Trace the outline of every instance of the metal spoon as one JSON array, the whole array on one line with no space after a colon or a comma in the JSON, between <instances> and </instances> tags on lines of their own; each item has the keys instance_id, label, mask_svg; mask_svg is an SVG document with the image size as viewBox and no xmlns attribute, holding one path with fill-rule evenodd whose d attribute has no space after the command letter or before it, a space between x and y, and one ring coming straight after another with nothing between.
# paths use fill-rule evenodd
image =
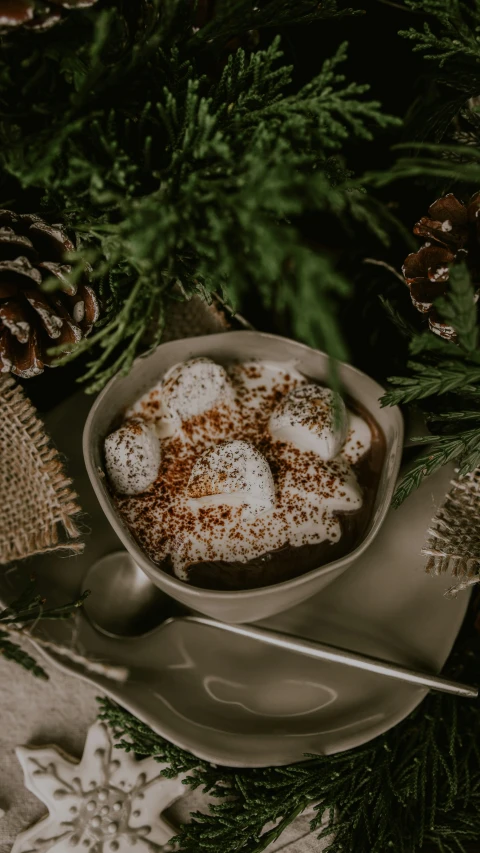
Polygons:
<instances>
[{"instance_id":1,"label":"metal spoon","mask_svg":"<svg viewBox=\"0 0 480 853\"><path fill-rule=\"evenodd\" d=\"M127 551L117 551L104 556L91 566L84 579L81 591L90 590L92 594L87 598L88 606L84 611L92 625L100 632L114 638L130 638L139 637L149 633L172 615L172 600L156 587L135 563Z\"/></svg>"},{"instance_id":2,"label":"metal spoon","mask_svg":"<svg viewBox=\"0 0 480 853\"><path fill-rule=\"evenodd\" d=\"M102 558L91 567L85 578L83 589L89 589L92 593L85 602L84 609L91 624L100 632L115 638L130 638L144 636L163 623L179 619L200 624L310 657L376 673L430 689L476 699L479 692L477 688L440 677L433 674L419 672L396 664L356 652L284 633L251 625L225 623L200 615L184 615L187 611L171 599L151 582L126 551L119 551Z\"/></svg>"}]
</instances>

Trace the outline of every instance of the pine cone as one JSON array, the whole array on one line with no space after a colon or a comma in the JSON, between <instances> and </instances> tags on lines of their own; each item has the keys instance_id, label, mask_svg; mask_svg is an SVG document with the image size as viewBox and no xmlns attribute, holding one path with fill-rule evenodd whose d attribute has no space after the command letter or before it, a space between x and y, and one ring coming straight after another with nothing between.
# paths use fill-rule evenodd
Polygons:
<instances>
[{"instance_id":1,"label":"pine cone","mask_svg":"<svg viewBox=\"0 0 480 853\"><path fill-rule=\"evenodd\" d=\"M448 292L449 265L457 261L466 261L474 282L480 282L480 191L472 196L467 206L450 193L434 202L429 209L427 217L422 217L413 230L416 235L426 238L427 242L416 252L407 256L403 268L403 274L410 291L412 301L417 310L428 315L429 326L432 332L448 340L455 338L455 330L441 320L433 306L434 300Z\"/></svg>"},{"instance_id":2,"label":"pine cone","mask_svg":"<svg viewBox=\"0 0 480 853\"><path fill-rule=\"evenodd\" d=\"M68 10L86 8L95 4L98 0L0 0L0 34L6 34L17 28L23 27L27 29L39 31L48 29L60 21Z\"/></svg>"},{"instance_id":3,"label":"pine cone","mask_svg":"<svg viewBox=\"0 0 480 853\"><path fill-rule=\"evenodd\" d=\"M9 372L27 378L43 372L44 366L50 366L52 360L47 354L48 348L65 345L65 351L88 334L99 315L99 306L94 292L87 282L87 266L81 281L73 285L68 277L71 267L63 261L65 253L74 251L74 246L60 226L48 224L36 215L19 215L7 210L0 210L0 372ZM41 290L42 281L53 275L58 278L59 290L47 293Z\"/></svg>"}]
</instances>

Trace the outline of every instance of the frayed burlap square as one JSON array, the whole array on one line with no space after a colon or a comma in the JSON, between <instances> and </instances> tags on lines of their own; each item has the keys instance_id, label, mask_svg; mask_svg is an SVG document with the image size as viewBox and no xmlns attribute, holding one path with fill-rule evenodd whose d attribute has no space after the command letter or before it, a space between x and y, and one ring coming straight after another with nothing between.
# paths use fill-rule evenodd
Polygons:
<instances>
[{"instance_id":1,"label":"frayed burlap square","mask_svg":"<svg viewBox=\"0 0 480 853\"><path fill-rule=\"evenodd\" d=\"M80 509L70 480L66 475L58 453L51 445L43 424L35 409L20 387L11 376L1 376L0 381L0 499L2 508L0 514L0 563L6 563L50 550L67 549L76 552L82 550L83 544L74 541L81 535L74 519Z\"/></svg>"},{"instance_id":2,"label":"frayed burlap square","mask_svg":"<svg viewBox=\"0 0 480 853\"><path fill-rule=\"evenodd\" d=\"M455 585L448 590L448 594L454 595L459 591L480 582L480 467L465 476L454 479L443 504L437 512L428 531L428 539L422 551L427 558L426 570L433 574L450 573L456 580Z\"/></svg>"},{"instance_id":3,"label":"frayed burlap square","mask_svg":"<svg viewBox=\"0 0 480 853\"><path fill-rule=\"evenodd\" d=\"M82 551L83 545L75 541L80 535L74 519L80 509L71 481L66 475L59 455L51 445L43 424L32 405L12 377L3 375L0 379L0 500L2 508L0 515L0 563L5 563L50 550L67 549L74 552ZM170 301L163 341L224 331L231 327L223 304L208 305L197 297L185 302ZM238 318L237 327L248 325L242 318Z\"/></svg>"}]
</instances>

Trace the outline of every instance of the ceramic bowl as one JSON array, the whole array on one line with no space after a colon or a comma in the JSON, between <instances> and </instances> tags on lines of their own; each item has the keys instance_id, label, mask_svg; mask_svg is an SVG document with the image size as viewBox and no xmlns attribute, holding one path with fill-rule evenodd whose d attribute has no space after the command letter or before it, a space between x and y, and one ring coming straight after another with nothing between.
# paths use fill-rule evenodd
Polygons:
<instances>
[{"instance_id":1,"label":"ceramic bowl","mask_svg":"<svg viewBox=\"0 0 480 853\"><path fill-rule=\"evenodd\" d=\"M118 425L126 408L151 387L175 364L193 357L206 356L225 364L233 360L255 359L290 363L311 379L328 381L329 360L327 355L302 344L277 336L251 331L235 331L173 341L161 345L148 357L137 359L128 375L114 377L99 395L91 410L85 426L83 438L84 458L91 482L105 515L131 556L158 588L187 607L217 619L237 623L257 621L290 608L318 592L342 574L370 545L382 525L391 500L400 464L403 441L403 421L398 407L381 408L379 399L383 393L382 387L365 374L346 364L339 364L339 372L345 390L371 413L384 432L386 443L386 453L371 519L362 541L347 555L293 579L265 587L243 591L219 591L197 588L168 575L151 560L135 540L117 511L108 489L103 466L103 446L106 435Z\"/></svg>"}]
</instances>

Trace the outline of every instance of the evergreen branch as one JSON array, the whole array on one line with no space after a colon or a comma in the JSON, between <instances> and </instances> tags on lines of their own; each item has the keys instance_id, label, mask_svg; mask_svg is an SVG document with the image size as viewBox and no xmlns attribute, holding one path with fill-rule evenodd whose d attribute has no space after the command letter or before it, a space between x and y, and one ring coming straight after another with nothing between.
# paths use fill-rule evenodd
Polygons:
<instances>
[{"instance_id":1,"label":"evergreen branch","mask_svg":"<svg viewBox=\"0 0 480 853\"><path fill-rule=\"evenodd\" d=\"M458 390L453 390L452 394L460 396L468 401L468 400L473 401L480 399L480 388L475 388L465 388Z\"/></svg>"},{"instance_id":2,"label":"evergreen branch","mask_svg":"<svg viewBox=\"0 0 480 853\"><path fill-rule=\"evenodd\" d=\"M422 355L426 355L430 358L434 358L440 360L443 358L447 360L455 359L461 360L465 358L465 354L462 349L452 346L450 342L439 336L432 334L430 329L419 334L415 333L410 340L409 349L410 353L415 356ZM476 357L473 353L469 355L469 361L475 361Z\"/></svg>"},{"instance_id":3,"label":"evergreen branch","mask_svg":"<svg viewBox=\"0 0 480 853\"><path fill-rule=\"evenodd\" d=\"M480 427L456 435L430 436L414 440L419 443L426 443L431 445L427 453L418 458L413 466L401 479L397 487L391 504L396 508L418 487L424 478L432 474L444 465L453 460L459 460L458 467L460 475L466 474L480 465Z\"/></svg>"},{"instance_id":4,"label":"evergreen branch","mask_svg":"<svg viewBox=\"0 0 480 853\"><path fill-rule=\"evenodd\" d=\"M382 406L408 403L416 399L445 394L450 391L477 391L474 385L480 381L480 367L460 361L444 361L437 365L424 364L417 362L409 362L407 366L412 370L414 375L409 377L394 376L389 378L389 382L396 386L387 391L381 400Z\"/></svg>"},{"instance_id":5,"label":"evergreen branch","mask_svg":"<svg viewBox=\"0 0 480 853\"><path fill-rule=\"evenodd\" d=\"M416 330L414 328L404 317L386 297L380 295L379 299L389 319L404 338L410 339L416 334Z\"/></svg>"},{"instance_id":6,"label":"evergreen branch","mask_svg":"<svg viewBox=\"0 0 480 853\"><path fill-rule=\"evenodd\" d=\"M437 35L428 22L424 23L423 33L413 28L400 32L404 37L414 42L413 50L425 53L425 59L437 62L441 68L454 59L478 63L480 59L480 49L477 37L477 29L480 12L479 0L473 0L471 6L459 0L405 0L406 6L416 12L432 16L439 28L441 34Z\"/></svg>"},{"instance_id":7,"label":"evergreen branch","mask_svg":"<svg viewBox=\"0 0 480 853\"><path fill-rule=\"evenodd\" d=\"M436 186L440 180L449 183L459 183L475 188L480 185L480 164L472 162L470 157L469 162L461 160L463 149L459 146L452 146L448 149L444 146L440 146L438 159L434 157L428 158L419 156L399 158L388 172L377 173L379 172L368 173L361 178L362 184L380 188L396 181L401 181L419 178L423 180L430 178L434 179ZM445 156L451 152L451 157Z\"/></svg>"},{"instance_id":8,"label":"evergreen branch","mask_svg":"<svg viewBox=\"0 0 480 853\"><path fill-rule=\"evenodd\" d=\"M281 117L283 122L293 116L297 121L300 114L303 118L318 120L321 127L323 146L325 150L329 148L336 149L340 143L349 137L348 125L356 137L368 140L372 139L372 133L367 121L384 128L399 126L401 121L393 117L382 113L379 101L364 101L360 98L369 90L369 86L350 83L345 85L345 76L336 72L337 66L346 60L348 44L343 42L333 57L325 61L320 74L296 94L271 104L263 109L261 116L255 111L249 113L249 120L256 124L259 118Z\"/></svg>"},{"instance_id":9,"label":"evergreen branch","mask_svg":"<svg viewBox=\"0 0 480 853\"><path fill-rule=\"evenodd\" d=\"M439 180L466 184L476 190L480 184L480 152L474 146L456 144L415 142L415 154L407 157L399 157L388 171L378 172L370 172L362 176L361 183L368 186L382 187L390 184L395 181L419 178L434 178L437 184ZM396 150L411 149L412 145L401 144L394 146Z\"/></svg>"},{"instance_id":10,"label":"evergreen branch","mask_svg":"<svg viewBox=\"0 0 480 853\"><path fill-rule=\"evenodd\" d=\"M24 651L14 639L21 636L22 629L45 619L68 619L81 606L89 593L85 593L73 601L63 605L46 608L45 601L36 591L36 580L32 578L29 584L15 601L7 607L0 610L0 654L22 666L36 676L45 679L49 678L45 671L30 654ZM28 637L28 633L23 636Z\"/></svg>"},{"instance_id":11,"label":"evergreen branch","mask_svg":"<svg viewBox=\"0 0 480 853\"><path fill-rule=\"evenodd\" d=\"M0 625L5 624L25 625L42 620L60 620L69 619L84 602L89 594L87 590L78 598L73 601L66 604L49 608L45 608L45 600L39 596L35 596L30 605L26 608L20 608L18 602L13 603L10 607L0 612ZM35 580L31 583L35 584Z\"/></svg>"},{"instance_id":12,"label":"evergreen branch","mask_svg":"<svg viewBox=\"0 0 480 853\"><path fill-rule=\"evenodd\" d=\"M286 828L292 824L294 820L308 808L312 801L308 800L301 800L271 829L262 833L260 840L252 849L252 853L262 853L271 845L280 838Z\"/></svg>"},{"instance_id":13,"label":"evergreen branch","mask_svg":"<svg viewBox=\"0 0 480 853\"><path fill-rule=\"evenodd\" d=\"M363 10L355 10L351 8L339 9L336 0L327 0L319 5L318 0L298 0L293 4L284 0L260 0L252 4L251 0L217 0L213 18L196 33L195 42L205 45L224 43L233 37L249 31L275 27L276 29L290 25L301 24L305 25L320 20L363 14Z\"/></svg>"},{"instance_id":14,"label":"evergreen branch","mask_svg":"<svg viewBox=\"0 0 480 853\"><path fill-rule=\"evenodd\" d=\"M480 420L480 410L460 410L458 411L432 412L427 412L426 416L428 420L438 421L451 423L452 422L468 420Z\"/></svg>"},{"instance_id":15,"label":"evergreen branch","mask_svg":"<svg viewBox=\"0 0 480 853\"><path fill-rule=\"evenodd\" d=\"M41 665L29 654L21 648L21 646L14 642L7 631L0 630L0 652L5 658L14 662L21 666L35 676L48 681L48 675Z\"/></svg>"},{"instance_id":16,"label":"evergreen branch","mask_svg":"<svg viewBox=\"0 0 480 853\"><path fill-rule=\"evenodd\" d=\"M93 32L51 44L46 52L33 51L21 61L7 52L0 57L0 75L10 79L0 106L0 165L27 189L43 192L49 208L81 236L81 247L91 264L106 307L101 325L68 354L52 350L60 365L92 350L85 379L96 392L116 371L127 372L136 356L160 340L169 300L180 292L186 300L197 294L208 301L215 292L236 309L249 298L275 311L285 311L297 336L342 358L347 353L336 317L339 302L349 291L349 283L328 252L307 248L300 222L306 212L328 214L346 224L353 222L367 226L386 243L393 220L356 185L339 157L347 138L371 139L373 130L397 127L399 121L385 114L377 102L366 97L367 87L346 81L337 68L346 59L346 44L324 63L319 75L293 94L291 68L284 63L277 38L264 50L231 53L218 77L206 76L195 52L201 41L206 51L224 11L230 21L246 4L241 0L217 4L215 19L191 38L192 4L167 0L161 14L153 14L148 27L134 32L134 49L126 49L123 18L108 8L89 17ZM259 17L333 13L335 4L293 4L273 0L258 4ZM172 9L175 4L184 20L182 27ZM49 97L54 86L55 110ZM36 116L34 132L31 123L32 109Z\"/></svg>"},{"instance_id":17,"label":"evergreen branch","mask_svg":"<svg viewBox=\"0 0 480 853\"><path fill-rule=\"evenodd\" d=\"M473 285L467 268L465 264L451 266L449 274L449 286L447 294L435 301L435 306L443 320L450 324L455 330L458 342L465 352L471 353L477 349L478 343L478 333L475 289Z\"/></svg>"}]
</instances>

